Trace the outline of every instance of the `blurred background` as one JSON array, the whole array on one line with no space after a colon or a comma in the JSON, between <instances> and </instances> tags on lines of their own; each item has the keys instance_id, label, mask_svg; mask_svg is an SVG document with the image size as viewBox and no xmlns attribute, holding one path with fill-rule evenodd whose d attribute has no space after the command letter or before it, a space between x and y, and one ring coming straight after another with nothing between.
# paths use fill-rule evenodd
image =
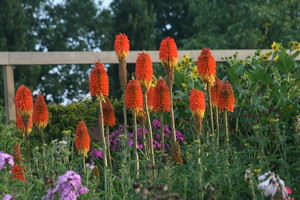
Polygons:
<instances>
[{"instance_id":1,"label":"blurred background","mask_svg":"<svg viewBox=\"0 0 300 200\"><path fill-rule=\"evenodd\" d=\"M167 36L175 38L179 49L199 49L203 48L220 49L250 49L269 48L273 41L280 42L284 45L293 40L300 41L300 0L183 0L58 0L0 0L0 51L90 51L113 50L113 44L115 35L121 32L127 34L130 40L131 50L157 50L162 39ZM40 93L46 96L48 103L65 104L72 101L84 98L88 93L88 84L89 70L93 67L90 65L52 66L15 67L15 75L16 89L20 84L25 84L33 90L35 94ZM118 97L120 93L119 86L118 75L118 67L108 66L108 72L110 76L111 97ZM2 70L0 70L0 89L0 105L4 106L3 93L3 85ZM130 65L129 71L134 68Z\"/></svg>"}]
</instances>

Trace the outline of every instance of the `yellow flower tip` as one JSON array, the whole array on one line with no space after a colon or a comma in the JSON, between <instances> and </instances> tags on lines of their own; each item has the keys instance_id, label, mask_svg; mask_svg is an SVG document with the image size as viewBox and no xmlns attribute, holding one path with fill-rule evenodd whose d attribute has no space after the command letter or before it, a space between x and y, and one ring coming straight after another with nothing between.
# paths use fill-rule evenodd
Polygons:
<instances>
[{"instance_id":1,"label":"yellow flower tip","mask_svg":"<svg viewBox=\"0 0 300 200\"><path fill-rule=\"evenodd\" d=\"M89 149L82 149L84 150L80 150L80 153L85 157L87 157L87 153L89 152Z\"/></svg>"},{"instance_id":2,"label":"yellow flower tip","mask_svg":"<svg viewBox=\"0 0 300 200\"><path fill-rule=\"evenodd\" d=\"M274 61L277 62L279 60L279 56L278 55L274 57Z\"/></svg>"},{"instance_id":3,"label":"yellow flower tip","mask_svg":"<svg viewBox=\"0 0 300 200\"><path fill-rule=\"evenodd\" d=\"M281 45L280 43L274 42L273 42L271 46L274 51L278 51L280 49Z\"/></svg>"},{"instance_id":4,"label":"yellow flower tip","mask_svg":"<svg viewBox=\"0 0 300 200\"><path fill-rule=\"evenodd\" d=\"M178 59L177 58L173 58L171 59L162 59L161 61L163 66L167 67L168 68L173 68L177 65L178 61Z\"/></svg>"},{"instance_id":5,"label":"yellow flower tip","mask_svg":"<svg viewBox=\"0 0 300 200\"><path fill-rule=\"evenodd\" d=\"M205 111L203 110L197 110L193 112L193 116L198 119L203 119L204 117L204 115Z\"/></svg>"},{"instance_id":6,"label":"yellow flower tip","mask_svg":"<svg viewBox=\"0 0 300 200\"><path fill-rule=\"evenodd\" d=\"M204 82L207 83L208 87L209 88L213 86L214 86L215 82L215 75L205 75L201 77Z\"/></svg>"}]
</instances>

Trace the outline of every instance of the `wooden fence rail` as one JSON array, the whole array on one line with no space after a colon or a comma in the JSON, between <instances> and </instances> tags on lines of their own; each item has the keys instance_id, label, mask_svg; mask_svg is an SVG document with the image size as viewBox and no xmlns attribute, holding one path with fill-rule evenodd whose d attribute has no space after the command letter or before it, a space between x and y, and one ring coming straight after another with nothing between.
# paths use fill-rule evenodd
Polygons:
<instances>
[{"instance_id":1,"label":"wooden fence rail","mask_svg":"<svg viewBox=\"0 0 300 200\"><path fill-rule=\"evenodd\" d=\"M98 60L105 64L117 64L118 62L116 55L113 51L103 51L101 52L0 52L0 63L3 67L4 93L5 99L5 103L6 117L7 121L14 120L16 119L15 106L15 86L14 79L13 66L23 65L46 65L69 64L92 64ZM225 61L222 58L234 55L236 53L238 53L238 58L243 59L249 56L253 56L257 50L212 50L212 54L213 54L217 62L221 62ZM179 61L183 56L183 55L188 54L195 62L200 54L200 50L178 50L179 57ZM153 63L159 63L159 51L143 51L150 54ZM140 51L131 51L127 59L127 63L135 63L137 55ZM264 53L272 50L262 50L262 53ZM300 61L300 55L295 59Z\"/></svg>"}]
</instances>

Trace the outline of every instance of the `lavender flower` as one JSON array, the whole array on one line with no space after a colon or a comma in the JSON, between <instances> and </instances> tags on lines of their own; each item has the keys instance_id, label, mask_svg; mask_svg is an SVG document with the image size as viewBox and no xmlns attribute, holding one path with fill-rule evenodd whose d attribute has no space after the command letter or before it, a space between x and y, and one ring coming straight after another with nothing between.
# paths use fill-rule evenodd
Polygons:
<instances>
[{"instance_id":1,"label":"lavender flower","mask_svg":"<svg viewBox=\"0 0 300 200\"><path fill-rule=\"evenodd\" d=\"M4 200L12 200L13 198L13 196L9 194L4 194L3 198L1 199Z\"/></svg>"},{"instance_id":2,"label":"lavender flower","mask_svg":"<svg viewBox=\"0 0 300 200\"><path fill-rule=\"evenodd\" d=\"M7 163L8 165L12 166L14 165L14 161L12 156L8 154L1 152L0 153L0 169L4 168Z\"/></svg>"},{"instance_id":3,"label":"lavender flower","mask_svg":"<svg viewBox=\"0 0 300 200\"><path fill-rule=\"evenodd\" d=\"M90 153L90 155L91 155L93 159L99 159L99 158L103 159L104 157L104 153L101 151L97 149L93 149Z\"/></svg>"},{"instance_id":4,"label":"lavender flower","mask_svg":"<svg viewBox=\"0 0 300 200\"><path fill-rule=\"evenodd\" d=\"M86 187L81 185L81 179L80 175L73 171L67 171L64 175L60 176L57 181L55 187L48 190L46 195L42 197L42 200L54 200L55 198L55 194L58 193L61 200L75 200L82 194L88 193L90 191Z\"/></svg>"},{"instance_id":5,"label":"lavender flower","mask_svg":"<svg viewBox=\"0 0 300 200\"><path fill-rule=\"evenodd\" d=\"M160 120L154 120L153 119L152 124L153 127L158 129L159 127L160 129L161 123L160 125Z\"/></svg>"}]
</instances>

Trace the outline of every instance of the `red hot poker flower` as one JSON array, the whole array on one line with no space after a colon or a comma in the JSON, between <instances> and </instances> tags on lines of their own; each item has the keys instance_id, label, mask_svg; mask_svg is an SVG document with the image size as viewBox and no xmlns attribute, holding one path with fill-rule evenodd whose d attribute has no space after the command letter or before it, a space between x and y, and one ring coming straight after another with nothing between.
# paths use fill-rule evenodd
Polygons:
<instances>
[{"instance_id":1,"label":"red hot poker flower","mask_svg":"<svg viewBox=\"0 0 300 200\"><path fill-rule=\"evenodd\" d=\"M11 170L13 179L18 179L24 182L26 182L25 176L22 168L20 167L16 164L15 164Z\"/></svg>"},{"instance_id":2,"label":"red hot poker flower","mask_svg":"<svg viewBox=\"0 0 300 200\"><path fill-rule=\"evenodd\" d=\"M34 103L33 118L33 122L39 129L43 129L47 126L48 122L49 115L48 112L48 108L43 95L38 95L36 98L35 105Z\"/></svg>"},{"instance_id":3,"label":"red hot poker flower","mask_svg":"<svg viewBox=\"0 0 300 200\"><path fill-rule=\"evenodd\" d=\"M27 119L32 115L33 109L33 104L32 93L30 89L23 85L21 85L17 90L15 100L16 98L16 110L20 115L23 119Z\"/></svg>"},{"instance_id":4,"label":"red hot poker flower","mask_svg":"<svg viewBox=\"0 0 300 200\"><path fill-rule=\"evenodd\" d=\"M103 117L104 125L109 126L115 126L116 122L115 121L115 116L114 109L111 103L110 102L109 98L105 98L105 102L103 104Z\"/></svg>"},{"instance_id":5,"label":"red hot poker flower","mask_svg":"<svg viewBox=\"0 0 300 200\"><path fill-rule=\"evenodd\" d=\"M16 123L18 131L22 133L24 135L25 135L26 129L25 130L25 125L19 113L17 113L16 116ZM32 115L28 120L27 126L27 130L28 134L31 133L32 129L33 120L32 119Z\"/></svg>"},{"instance_id":6,"label":"red hot poker flower","mask_svg":"<svg viewBox=\"0 0 300 200\"><path fill-rule=\"evenodd\" d=\"M126 87L125 94L125 106L127 109L131 109L135 112L138 113L138 111L143 109L144 104L143 100L143 96L141 87L140 83L136 80L130 80L127 85Z\"/></svg>"},{"instance_id":7,"label":"red hot poker flower","mask_svg":"<svg viewBox=\"0 0 300 200\"><path fill-rule=\"evenodd\" d=\"M197 90L193 88L191 91L189 99L189 106L192 112L194 117L197 118L202 119L204 118L205 108L205 96L204 92Z\"/></svg>"},{"instance_id":8,"label":"red hot poker flower","mask_svg":"<svg viewBox=\"0 0 300 200\"><path fill-rule=\"evenodd\" d=\"M159 55L159 59L160 59L164 67L174 68L177 64L178 58L177 46L174 39L170 37L168 37L163 40L162 41L160 45Z\"/></svg>"},{"instance_id":9,"label":"red hot poker flower","mask_svg":"<svg viewBox=\"0 0 300 200\"><path fill-rule=\"evenodd\" d=\"M91 71L90 76L90 83L89 81L90 92L91 96L95 96L99 98L103 98L103 96L108 96L109 94L109 82L107 73L104 67L104 65L99 62L97 62L95 63L96 67Z\"/></svg>"},{"instance_id":10,"label":"red hot poker flower","mask_svg":"<svg viewBox=\"0 0 300 200\"><path fill-rule=\"evenodd\" d=\"M114 47L115 53L116 53L119 60L124 59L128 56L130 46L129 45L129 41L127 35L120 33L117 35L116 35L114 43Z\"/></svg>"},{"instance_id":11,"label":"red hot poker flower","mask_svg":"<svg viewBox=\"0 0 300 200\"><path fill-rule=\"evenodd\" d=\"M216 62L214 58L211 53L210 49L206 48L204 48L198 58L198 62L197 64L198 68L198 72L201 78L204 82L208 84L208 88L209 87L213 86L215 82L216 70Z\"/></svg>"},{"instance_id":12,"label":"red hot poker flower","mask_svg":"<svg viewBox=\"0 0 300 200\"><path fill-rule=\"evenodd\" d=\"M151 83L153 75L152 61L150 55L147 53L146 53L142 52L144 53L139 53L136 62L136 76L137 80L139 80L142 86L146 87L148 89L151 85Z\"/></svg>"},{"instance_id":13,"label":"red hot poker flower","mask_svg":"<svg viewBox=\"0 0 300 200\"><path fill-rule=\"evenodd\" d=\"M211 92L212 104L215 106L219 105L218 104L218 98L220 91L222 87L223 82L222 82L217 76L215 80L215 84L214 86L210 88Z\"/></svg>"},{"instance_id":14,"label":"red hot poker flower","mask_svg":"<svg viewBox=\"0 0 300 200\"><path fill-rule=\"evenodd\" d=\"M148 102L148 106L150 110L151 111L152 111L154 107L154 99L155 87L153 87L151 86L149 90L147 96Z\"/></svg>"},{"instance_id":15,"label":"red hot poker flower","mask_svg":"<svg viewBox=\"0 0 300 200\"><path fill-rule=\"evenodd\" d=\"M232 112L234 112L234 108L235 100L234 93L231 85L229 81L225 81L227 82L224 82L220 91L218 98L218 108L221 110L226 110Z\"/></svg>"},{"instance_id":16,"label":"red hot poker flower","mask_svg":"<svg viewBox=\"0 0 300 200\"><path fill-rule=\"evenodd\" d=\"M90 149L90 137L88 131L88 130L85 123L81 121L80 121L77 126L76 130L75 145L76 149L81 153L84 155L82 156L87 156L87 153Z\"/></svg>"},{"instance_id":17,"label":"red hot poker flower","mask_svg":"<svg viewBox=\"0 0 300 200\"><path fill-rule=\"evenodd\" d=\"M171 101L170 92L168 87L166 81L160 78L157 83L156 88L155 86L154 97L154 105L153 110L156 112L162 111L163 112L170 112L171 106Z\"/></svg>"}]
</instances>

